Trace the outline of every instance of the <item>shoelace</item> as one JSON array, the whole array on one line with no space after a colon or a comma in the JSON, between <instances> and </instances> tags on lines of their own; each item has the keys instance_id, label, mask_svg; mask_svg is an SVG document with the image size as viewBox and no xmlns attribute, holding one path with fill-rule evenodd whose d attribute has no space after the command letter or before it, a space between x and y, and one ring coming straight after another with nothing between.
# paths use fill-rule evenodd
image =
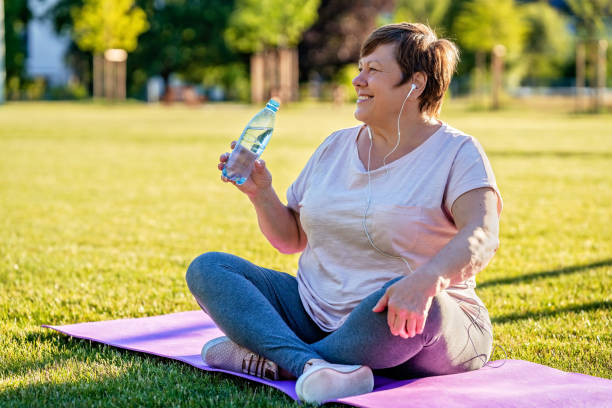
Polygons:
<instances>
[{"instance_id":1,"label":"shoelace","mask_svg":"<svg viewBox=\"0 0 612 408\"><path fill-rule=\"evenodd\" d=\"M275 363L265 358L254 353L249 353L244 357L242 364L242 372L251 375L272 380L278 380L278 370ZM255 361L255 367L252 366Z\"/></svg>"}]
</instances>

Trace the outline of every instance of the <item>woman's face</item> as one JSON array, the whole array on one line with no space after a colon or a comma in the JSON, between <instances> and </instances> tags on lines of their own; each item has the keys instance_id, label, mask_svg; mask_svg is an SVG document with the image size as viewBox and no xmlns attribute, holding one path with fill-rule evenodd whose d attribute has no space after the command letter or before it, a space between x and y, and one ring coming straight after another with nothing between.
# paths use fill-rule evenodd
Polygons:
<instances>
[{"instance_id":1,"label":"woman's face","mask_svg":"<svg viewBox=\"0 0 612 408\"><path fill-rule=\"evenodd\" d=\"M401 86L396 86L402 79L401 69L395 58L395 44L381 44L372 53L362 58L359 62L359 75L353 79L352 83L357 93L358 99L354 116L358 120L371 125L383 124L388 121L391 117L395 118L399 112L402 104L410 89L410 83L406 83Z\"/></svg>"}]
</instances>

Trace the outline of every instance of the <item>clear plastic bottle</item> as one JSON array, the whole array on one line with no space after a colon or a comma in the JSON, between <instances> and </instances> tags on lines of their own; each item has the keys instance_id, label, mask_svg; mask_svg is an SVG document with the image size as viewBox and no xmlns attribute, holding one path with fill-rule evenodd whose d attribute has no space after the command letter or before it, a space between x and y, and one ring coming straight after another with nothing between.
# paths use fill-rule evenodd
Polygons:
<instances>
[{"instance_id":1,"label":"clear plastic bottle","mask_svg":"<svg viewBox=\"0 0 612 408\"><path fill-rule=\"evenodd\" d=\"M243 131L230 156L222 172L224 176L240 185L244 183L248 178L253 169L255 161L262 154L270 139L273 131L275 119L275 115L280 105L278 101L271 99L264 108L251 119Z\"/></svg>"}]
</instances>

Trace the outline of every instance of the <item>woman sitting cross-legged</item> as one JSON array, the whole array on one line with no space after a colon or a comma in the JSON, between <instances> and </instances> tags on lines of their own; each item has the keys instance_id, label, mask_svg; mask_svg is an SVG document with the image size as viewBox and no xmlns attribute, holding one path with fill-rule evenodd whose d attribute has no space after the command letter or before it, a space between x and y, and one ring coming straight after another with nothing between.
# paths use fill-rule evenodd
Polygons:
<instances>
[{"instance_id":1,"label":"woman sitting cross-legged","mask_svg":"<svg viewBox=\"0 0 612 408\"><path fill-rule=\"evenodd\" d=\"M227 336L207 342L201 354L208 365L273 379L297 378L296 391L301 401L316 402L369 392L373 389L373 373L399 378L457 373L480 369L489 359L492 347L491 323L486 308L475 293L475 275L487 265L498 247L498 228L502 202L489 162L477 140L437 119L459 55L452 42L437 38L427 25L402 23L384 26L371 33L362 46L358 74L352 81L358 96L355 116L363 125L333 132L316 150L297 179L287 191L287 205L282 204L272 187L272 178L263 161L258 161L249 179L237 188L248 196L256 211L261 231L275 248L284 253L302 252L296 276L255 265L239 257L223 253L205 253L194 260L187 270L187 284L200 306ZM223 170L228 153L222 155L218 168Z\"/></svg>"}]
</instances>

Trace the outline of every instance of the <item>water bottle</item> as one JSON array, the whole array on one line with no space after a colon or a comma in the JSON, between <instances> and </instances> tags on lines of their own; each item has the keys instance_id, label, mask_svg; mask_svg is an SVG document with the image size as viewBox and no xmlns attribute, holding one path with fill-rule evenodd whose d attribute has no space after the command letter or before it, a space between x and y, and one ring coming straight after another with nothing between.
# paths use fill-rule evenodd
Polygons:
<instances>
[{"instance_id":1,"label":"water bottle","mask_svg":"<svg viewBox=\"0 0 612 408\"><path fill-rule=\"evenodd\" d=\"M248 178L253 169L255 161L262 154L270 139L272 134L275 120L275 115L279 107L279 102L273 99L271 99L264 108L251 119L243 131L228 160L222 172L223 176L233 181L238 185L243 184Z\"/></svg>"}]
</instances>

